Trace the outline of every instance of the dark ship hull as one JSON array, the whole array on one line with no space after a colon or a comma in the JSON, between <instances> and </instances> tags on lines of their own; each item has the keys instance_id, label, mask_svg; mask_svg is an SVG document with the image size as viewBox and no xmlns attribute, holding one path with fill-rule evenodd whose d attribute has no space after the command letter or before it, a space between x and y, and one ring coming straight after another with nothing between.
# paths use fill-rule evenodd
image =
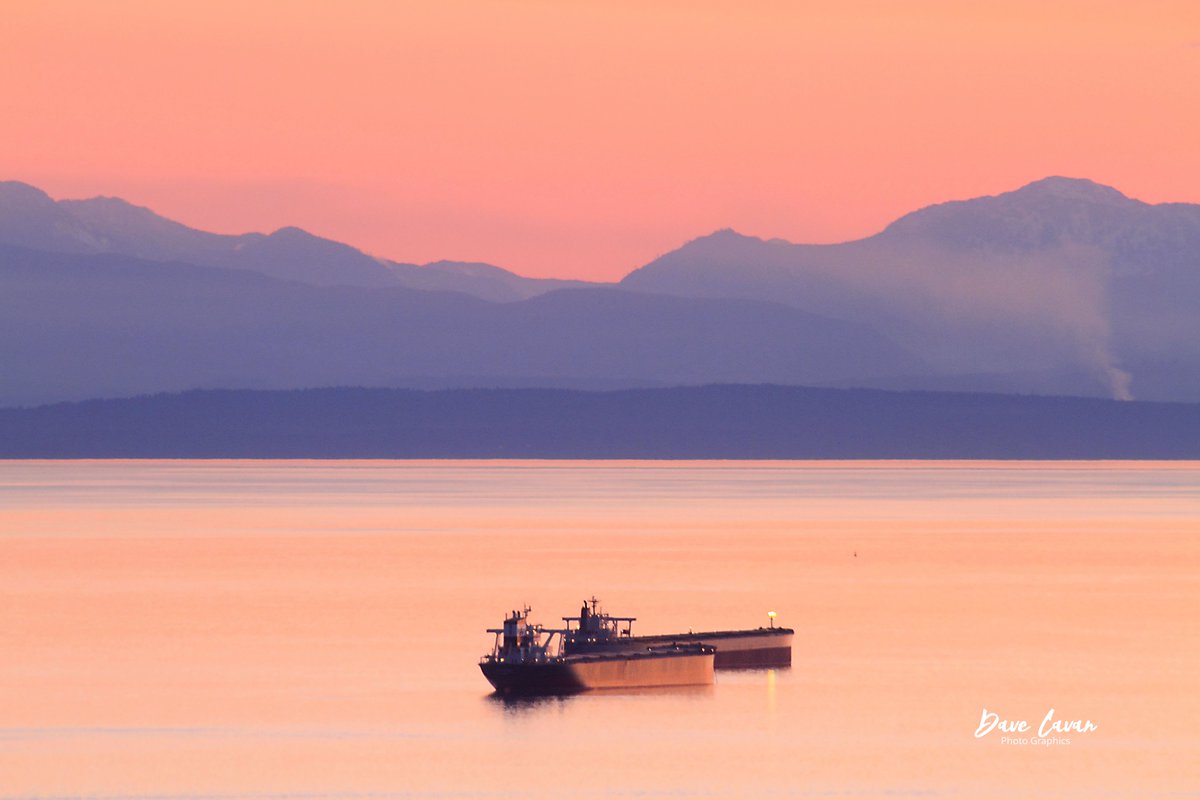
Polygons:
<instances>
[{"instance_id":1,"label":"dark ship hull","mask_svg":"<svg viewBox=\"0 0 1200 800\"><path fill-rule=\"evenodd\" d=\"M760 628L738 631L718 631L645 636L625 636L605 641L587 641L581 638L568 639L565 646L567 655L633 653L659 646L701 644L716 648L714 668L722 669L789 667L792 661L792 643L794 630L787 628Z\"/></svg>"},{"instance_id":2,"label":"dark ship hull","mask_svg":"<svg viewBox=\"0 0 1200 800\"><path fill-rule=\"evenodd\" d=\"M565 656L547 661L512 663L497 659L485 659L480 665L483 674L500 694L565 694L597 689L624 689L713 684L714 653L711 648L692 646L654 652L643 649L638 652Z\"/></svg>"}]
</instances>

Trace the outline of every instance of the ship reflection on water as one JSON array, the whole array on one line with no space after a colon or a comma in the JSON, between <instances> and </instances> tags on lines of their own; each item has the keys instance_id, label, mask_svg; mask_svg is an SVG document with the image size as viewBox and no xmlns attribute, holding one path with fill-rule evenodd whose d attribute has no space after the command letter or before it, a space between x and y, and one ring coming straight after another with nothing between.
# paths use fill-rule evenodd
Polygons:
<instances>
[{"instance_id":1,"label":"ship reflection on water","mask_svg":"<svg viewBox=\"0 0 1200 800\"><path fill-rule=\"evenodd\" d=\"M702 685L609 689L597 690L584 693L550 694L507 694L497 691L482 696L484 702L510 715L524 716L561 711L594 703L612 702L619 703L624 700L636 700L640 701L656 699L674 701L701 702L713 699L719 690L715 685ZM773 670L755 672L775 672Z\"/></svg>"},{"instance_id":2,"label":"ship reflection on water","mask_svg":"<svg viewBox=\"0 0 1200 800\"><path fill-rule=\"evenodd\" d=\"M539 695L505 694L498 691L494 691L484 696L484 701L500 709L507 714L514 716L526 716L541 712L545 713L560 711L568 704L575 701L577 694Z\"/></svg>"}]
</instances>

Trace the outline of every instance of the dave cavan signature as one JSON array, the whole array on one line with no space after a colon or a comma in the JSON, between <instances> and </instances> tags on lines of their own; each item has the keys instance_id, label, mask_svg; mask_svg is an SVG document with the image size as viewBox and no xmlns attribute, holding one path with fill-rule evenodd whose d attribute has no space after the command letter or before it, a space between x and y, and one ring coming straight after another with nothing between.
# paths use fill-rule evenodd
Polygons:
<instances>
[{"instance_id":1,"label":"dave cavan signature","mask_svg":"<svg viewBox=\"0 0 1200 800\"><path fill-rule=\"evenodd\" d=\"M1049 708L1037 730L1037 736L1044 738L1056 733L1068 733L1072 732L1085 733L1095 731L1098 726L1089 720L1054 720L1055 709ZM1002 720L996 712L989 712L985 707L982 712L980 723L974 734L975 738L980 738L995 730L1005 733L1027 733L1031 730L1027 720Z\"/></svg>"}]
</instances>

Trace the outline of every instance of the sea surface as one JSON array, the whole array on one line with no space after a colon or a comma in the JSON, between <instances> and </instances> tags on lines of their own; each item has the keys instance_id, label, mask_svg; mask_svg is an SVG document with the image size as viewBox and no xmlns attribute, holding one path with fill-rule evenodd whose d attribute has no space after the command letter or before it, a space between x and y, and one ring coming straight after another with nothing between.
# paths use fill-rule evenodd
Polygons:
<instances>
[{"instance_id":1,"label":"sea surface","mask_svg":"<svg viewBox=\"0 0 1200 800\"><path fill-rule=\"evenodd\" d=\"M708 797L1200 797L1200 463L787 462L465 462L99 461L93 462L0 462L0 798L273 799ZM791 669L719 672L714 686L507 702L493 697L476 664L506 611L528 603L534 619L552 625L594 594L609 613L638 616L635 632L765 626L769 610L797 633ZM999 730L976 737L985 708L1010 721L1027 720L1034 741L1042 718L1091 721L1096 730L1055 734L1056 744L1005 743Z\"/></svg>"}]
</instances>

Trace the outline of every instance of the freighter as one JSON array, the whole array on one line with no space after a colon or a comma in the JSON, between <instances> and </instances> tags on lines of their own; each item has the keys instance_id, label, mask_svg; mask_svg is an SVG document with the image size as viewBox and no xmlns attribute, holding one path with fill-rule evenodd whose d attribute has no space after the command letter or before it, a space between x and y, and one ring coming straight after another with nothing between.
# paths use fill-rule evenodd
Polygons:
<instances>
[{"instance_id":1,"label":"freighter","mask_svg":"<svg viewBox=\"0 0 1200 800\"><path fill-rule=\"evenodd\" d=\"M496 635L492 652L481 659L480 668L489 682L500 694L556 694L598 689L664 687L713 684L714 648L698 643L662 644L628 651L587 654L566 654L561 652L566 629L547 629L528 621L529 607L510 612L501 628L487 630Z\"/></svg>"},{"instance_id":2,"label":"freighter","mask_svg":"<svg viewBox=\"0 0 1200 800\"><path fill-rule=\"evenodd\" d=\"M562 618L567 627L563 640L563 651L566 655L632 653L667 645L699 644L715 648L714 667L720 669L787 667L791 665L794 629L774 627L775 612L768 613L770 627L744 630L693 632L660 635L632 636L632 627L635 617L616 617L599 611L597 598L593 597L583 604L579 616Z\"/></svg>"}]
</instances>

